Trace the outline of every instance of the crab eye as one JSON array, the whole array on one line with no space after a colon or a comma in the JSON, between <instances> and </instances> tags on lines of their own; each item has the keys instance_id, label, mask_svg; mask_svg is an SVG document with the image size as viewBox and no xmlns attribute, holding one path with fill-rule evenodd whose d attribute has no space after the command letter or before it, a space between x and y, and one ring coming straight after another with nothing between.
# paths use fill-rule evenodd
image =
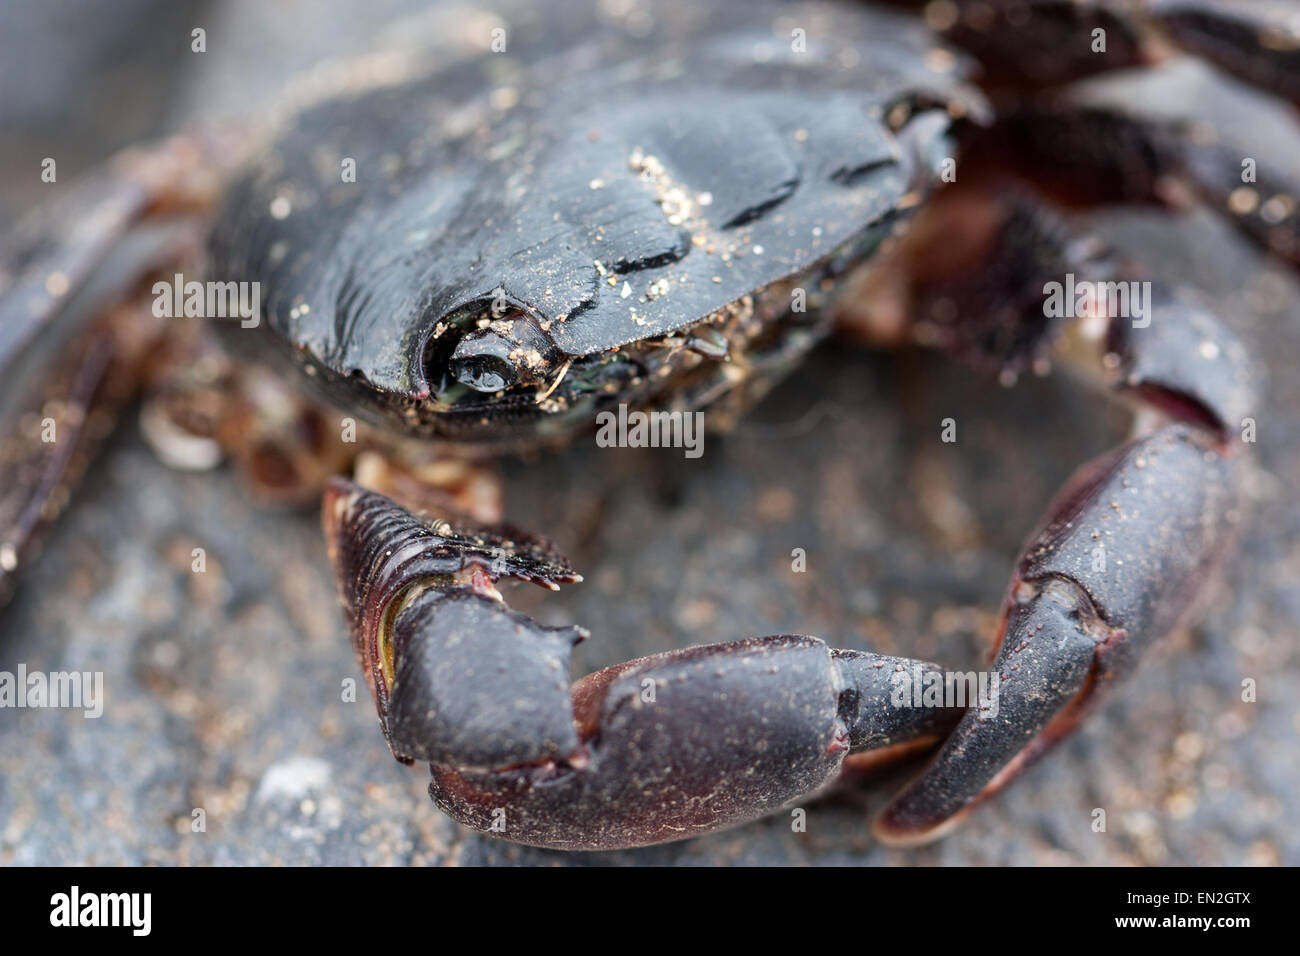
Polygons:
<instances>
[{"instance_id":1,"label":"crab eye","mask_svg":"<svg viewBox=\"0 0 1300 956\"><path fill-rule=\"evenodd\" d=\"M511 358L511 353L518 347L493 330L480 330L469 334L460 340L453 352L450 361L450 373L460 383L480 392L496 392L510 387L517 383L519 377L518 370Z\"/></svg>"}]
</instances>

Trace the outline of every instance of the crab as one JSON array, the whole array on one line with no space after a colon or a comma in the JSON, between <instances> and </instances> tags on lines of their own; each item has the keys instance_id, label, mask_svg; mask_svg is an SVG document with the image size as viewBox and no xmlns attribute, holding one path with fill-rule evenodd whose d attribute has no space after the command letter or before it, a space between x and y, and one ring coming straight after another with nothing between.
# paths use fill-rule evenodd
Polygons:
<instances>
[{"instance_id":1,"label":"crab","mask_svg":"<svg viewBox=\"0 0 1300 956\"><path fill-rule=\"evenodd\" d=\"M116 413L143 386L145 430L167 462L200 468L229 453L264 497L293 503L317 496L345 619L392 755L429 764L433 802L464 825L520 843L563 849L609 849L665 842L747 822L828 789L844 772L936 751L874 824L880 839L902 844L936 839L1043 755L1127 676L1152 644L1190 620L1241 530L1259 371L1231 330L1186 290L1164 286L1072 228L1055 208L1117 200L1221 206L1245 234L1291 264L1300 262L1294 161L1274 143L1240 145L1160 122L1079 77L1148 63L1171 41L1297 101L1297 25L1269 4L930 3L921 14L866 4L603 7L575 0L542 13L521 6L470 24L439 55L354 64L262 130L206 130L127 155L13 233L0 292L8 420L0 510L0 588L10 587ZM816 636L781 635L688 647L605 668L569 684L570 655L584 628L545 626L508 606L497 585L514 579L552 589L581 578L547 540L505 524L488 463L493 456L558 447L590 432L602 413L696 414L724 429L831 332L877 345L917 342L947 350L1010 383L1064 363L1136 406L1134 437L1076 472L1028 540L1002 602L988 671L1000 681L996 710L896 695L900 680L941 688L950 673L936 663L834 647ZM167 320L167 302L185 312L193 292L174 272L201 265L208 280L191 312L213 319L200 336ZM260 291L256 309L232 309L243 282ZM1242 157L1259 159L1243 192Z\"/></svg>"}]
</instances>

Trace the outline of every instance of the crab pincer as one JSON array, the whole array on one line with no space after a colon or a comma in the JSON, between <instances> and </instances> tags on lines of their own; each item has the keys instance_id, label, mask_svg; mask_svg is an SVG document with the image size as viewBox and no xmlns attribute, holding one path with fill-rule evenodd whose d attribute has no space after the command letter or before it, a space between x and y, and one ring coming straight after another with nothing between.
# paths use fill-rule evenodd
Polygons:
<instances>
[{"instance_id":1,"label":"crab pincer","mask_svg":"<svg viewBox=\"0 0 1300 956\"><path fill-rule=\"evenodd\" d=\"M943 835L983 799L993 795L1071 731L1108 690L1132 673L1147 648L1194 617L1221 561L1232 551L1244 514L1242 490L1251 461L1232 431L1255 400L1256 373L1237 339L1196 304L1159 289L1147 327L1135 331L1113 318L1106 353L1116 387L1158 413L1166 423L1080 468L1057 496L1016 566L1001 613L990 668L999 675L998 711L993 720L969 711L921 775L891 803L874 825L878 837L896 845L927 842Z\"/></svg>"},{"instance_id":2,"label":"crab pincer","mask_svg":"<svg viewBox=\"0 0 1300 956\"><path fill-rule=\"evenodd\" d=\"M746 822L819 790L837 777L848 755L866 751L901 753L941 738L962 713L954 707L894 706L889 693L896 672L939 671L933 664L829 647L816 637L785 635L699 646L658 654L600 670L569 686L570 651L587 633L579 627L545 627L505 605L494 585L499 578L513 577L550 587L577 577L547 543L517 533L412 515L394 501L342 479L334 479L326 493L323 517L341 596L390 747L398 760L431 762L431 796L443 810L467 825L523 843L566 849L608 849L669 841Z\"/></svg>"}]
</instances>

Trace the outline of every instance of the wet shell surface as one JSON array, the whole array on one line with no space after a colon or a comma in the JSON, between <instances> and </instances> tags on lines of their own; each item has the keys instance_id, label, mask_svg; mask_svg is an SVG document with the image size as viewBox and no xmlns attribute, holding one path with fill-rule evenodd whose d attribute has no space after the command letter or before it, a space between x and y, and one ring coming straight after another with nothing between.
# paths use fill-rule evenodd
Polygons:
<instances>
[{"instance_id":1,"label":"wet shell surface","mask_svg":"<svg viewBox=\"0 0 1300 956\"><path fill-rule=\"evenodd\" d=\"M817 282L871 251L911 189L930 182L934 157L899 139L909 120L923 110L942 119L929 138L941 143L949 117L979 109L961 83L962 64L911 20L866 8L743 4L724 10L666 9L636 28L566 6L565 30L523 11L508 26L506 53L485 52L416 80L327 102L299 115L229 194L211 241L214 278L261 282L264 325L328 391L344 391L392 428L473 439L505 413L532 423L636 386L650 369L634 344L660 340L704 320L712 322L783 279ZM699 351L714 364L732 329ZM789 310L789 290L781 289L783 303L758 317L766 322ZM609 370L608 356L621 347L628 368ZM355 170L355 181L341 181L345 165Z\"/></svg>"}]
</instances>

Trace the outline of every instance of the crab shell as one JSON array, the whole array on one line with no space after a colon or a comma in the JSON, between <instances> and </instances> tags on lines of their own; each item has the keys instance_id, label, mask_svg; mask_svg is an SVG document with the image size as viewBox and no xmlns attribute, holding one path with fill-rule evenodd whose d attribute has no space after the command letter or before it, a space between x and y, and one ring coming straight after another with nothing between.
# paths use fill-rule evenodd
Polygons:
<instances>
[{"instance_id":1,"label":"crab shell","mask_svg":"<svg viewBox=\"0 0 1300 956\"><path fill-rule=\"evenodd\" d=\"M784 369L826 331L817 311L838 274L868 256L937 175L953 120L983 114L983 103L963 83L966 66L911 20L869 9L796 6L665 10L633 30L579 4L567 6L564 31L543 19L509 24L507 53L484 52L414 80L323 103L299 115L227 194L210 242L213 279L261 283L262 331L232 330L236 340L269 334L328 396L393 430L428 437L517 444L573 431L609 403L704 405L749 379Z\"/></svg>"}]
</instances>

